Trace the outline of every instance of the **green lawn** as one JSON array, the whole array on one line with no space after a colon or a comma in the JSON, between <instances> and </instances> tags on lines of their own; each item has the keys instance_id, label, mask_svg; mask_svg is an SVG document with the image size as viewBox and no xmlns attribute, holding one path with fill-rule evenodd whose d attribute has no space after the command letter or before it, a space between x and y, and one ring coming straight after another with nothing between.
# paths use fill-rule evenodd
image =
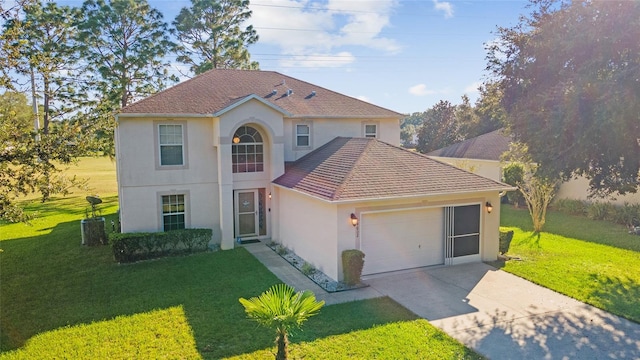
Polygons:
<instances>
[{"instance_id":1,"label":"green lawn","mask_svg":"<svg viewBox=\"0 0 640 360\"><path fill-rule=\"evenodd\" d=\"M115 264L108 247L85 247L80 245L79 221L84 215L86 192L76 191L73 197L59 198L45 204L33 203L27 209L38 211L39 217L30 225L0 223L1 272L0 311L0 359L67 358L102 359L147 358L273 358L274 336L246 318L238 298L255 296L278 282L277 278L244 249L162 259L126 265ZM292 355L296 358L354 358L475 359L481 357L388 298L382 298L323 307L319 315L309 320L304 329L293 336ZM115 174L98 170L110 166L107 159L88 159L82 171L85 177L97 177L103 184L89 192L103 195L102 209L108 224L115 216L117 201L112 183Z\"/></svg>"},{"instance_id":2,"label":"green lawn","mask_svg":"<svg viewBox=\"0 0 640 360\"><path fill-rule=\"evenodd\" d=\"M532 233L531 220L526 209L515 209L509 206L502 206L501 225L514 230L514 237L508 254L521 257L522 261L511 260L503 264L498 264L502 269L541 285L634 321L640 322L640 236L628 234L626 227L603 221L596 221L552 211L548 213L544 232L537 234Z\"/></svg>"}]
</instances>

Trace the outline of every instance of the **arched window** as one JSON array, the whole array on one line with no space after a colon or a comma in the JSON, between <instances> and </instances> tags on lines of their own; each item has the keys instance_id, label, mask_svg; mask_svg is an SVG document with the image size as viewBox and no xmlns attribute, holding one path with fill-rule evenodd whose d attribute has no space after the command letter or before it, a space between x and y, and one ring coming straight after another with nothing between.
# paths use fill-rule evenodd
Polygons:
<instances>
[{"instance_id":1,"label":"arched window","mask_svg":"<svg viewBox=\"0 0 640 360\"><path fill-rule=\"evenodd\" d=\"M241 126L235 133L233 137L232 152L233 173L256 172L262 172L264 168L263 159L263 140L261 135L255 128L248 126Z\"/></svg>"}]
</instances>

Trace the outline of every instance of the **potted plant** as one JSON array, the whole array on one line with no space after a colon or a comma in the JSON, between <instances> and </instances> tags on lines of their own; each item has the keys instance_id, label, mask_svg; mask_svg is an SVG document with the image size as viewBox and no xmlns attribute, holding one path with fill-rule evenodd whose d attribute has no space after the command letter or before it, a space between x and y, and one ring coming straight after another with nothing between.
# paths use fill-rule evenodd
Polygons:
<instances>
[{"instance_id":1,"label":"potted plant","mask_svg":"<svg viewBox=\"0 0 640 360\"><path fill-rule=\"evenodd\" d=\"M103 202L98 196L87 196L86 199L90 204L90 208L85 211L85 218L81 222L82 245L94 246L107 243L107 238L105 230L105 218L100 216L97 205Z\"/></svg>"}]
</instances>

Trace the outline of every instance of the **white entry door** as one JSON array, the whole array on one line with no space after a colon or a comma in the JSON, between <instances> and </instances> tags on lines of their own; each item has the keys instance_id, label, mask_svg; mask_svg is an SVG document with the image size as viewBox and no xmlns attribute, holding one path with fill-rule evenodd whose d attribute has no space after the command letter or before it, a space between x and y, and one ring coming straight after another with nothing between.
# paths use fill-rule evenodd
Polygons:
<instances>
[{"instance_id":1,"label":"white entry door","mask_svg":"<svg viewBox=\"0 0 640 360\"><path fill-rule=\"evenodd\" d=\"M258 194L258 189L253 189L251 190L239 190L234 193L235 217L235 231L236 237L245 238L258 236L259 217Z\"/></svg>"}]
</instances>

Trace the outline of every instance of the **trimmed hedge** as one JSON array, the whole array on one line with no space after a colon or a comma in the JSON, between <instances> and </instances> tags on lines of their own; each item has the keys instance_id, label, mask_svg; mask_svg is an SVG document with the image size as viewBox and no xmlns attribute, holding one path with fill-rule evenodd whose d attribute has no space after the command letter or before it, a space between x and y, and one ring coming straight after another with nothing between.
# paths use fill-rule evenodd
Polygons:
<instances>
[{"instance_id":1,"label":"trimmed hedge","mask_svg":"<svg viewBox=\"0 0 640 360\"><path fill-rule=\"evenodd\" d=\"M355 249L345 250L342 253L342 263L343 267L344 283L348 285L355 285L360 283L360 279L362 272L364 263L364 259L365 255L362 251Z\"/></svg>"},{"instance_id":2,"label":"trimmed hedge","mask_svg":"<svg viewBox=\"0 0 640 360\"><path fill-rule=\"evenodd\" d=\"M499 233L499 250L500 254L504 254L509 251L510 244L513 238L514 232L513 230L504 231L500 230Z\"/></svg>"},{"instance_id":3,"label":"trimmed hedge","mask_svg":"<svg viewBox=\"0 0 640 360\"><path fill-rule=\"evenodd\" d=\"M125 263L168 256L172 256L196 252L207 251L208 244L212 237L212 229L184 229L165 232L143 233L113 233L109 234L109 242L112 248L115 260L120 263Z\"/></svg>"}]
</instances>

